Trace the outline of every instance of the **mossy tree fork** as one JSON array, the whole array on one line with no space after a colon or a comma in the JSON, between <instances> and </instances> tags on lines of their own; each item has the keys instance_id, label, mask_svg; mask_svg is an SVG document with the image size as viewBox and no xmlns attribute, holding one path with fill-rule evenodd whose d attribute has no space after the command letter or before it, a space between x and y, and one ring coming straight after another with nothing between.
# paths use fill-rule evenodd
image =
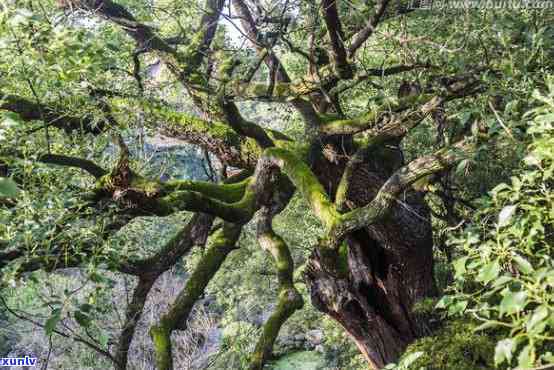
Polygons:
<instances>
[{"instance_id":1,"label":"mossy tree fork","mask_svg":"<svg viewBox=\"0 0 554 370\"><path fill-rule=\"evenodd\" d=\"M251 4L244 0L230 0L243 31L258 57L247 77L234 75L233 54L218 59L218 69L207 68L209 56L226 54L212 45L225 4L224 0L205 0L202 16L194 32L171 40L160 37L154 28L137 20L127 8L111 0L58 0L65 11L81 11L117 25L132 39L140 53L155 53L187 91L204 118L165 109L153 112L163 134L186 140L215 155L223 165L243 169L239 175L220 184L189 181L162 182L146 178L130 168L126 144L119 138L120 158L114 169L106 170L88 160L53 154L38 157L41 162L82 168L97 180L92 201L115 201L129 212L126 222L140 214L168 215L180 211L192 212L185 227L158 253L143 260L121 261L117 270L139 277L117 348L110 358L118 369L127 369L127 353L152 283L197 244L207 244L207 250L169 310L150 330L159 370L174 369L170 332L185 329L192 308L229 253L235 249L243 227L257 215L257 235L260 246L274 258L279 285L275 310L266 322L251 358L251 370L260 370L269 359L281 326L304 303L292 279L294 268L289 247L273 229L271 220L284 208L295 191L300 193L325 229L309 260L305 276L314 306L341 324L374 369L396 360L408 343L427 332L426 324L410 310L416 301L434 295L431 218L422 196L410 186L418 180L450 168L475 151L476 141L459 134L455 141L432 154L404 163L400 147L403 138L425 118L432 117L454 99L469 99L483 90L478 71L440 80L448 82L392 102L383 101L381 106L354 118L344 115L340 95L373 76L386 76L433 67L425 63L361 70L357 64L357 53L382 23L408 11L391 5L389 0L378 1L368 22L347 34L343 26L339 1L323 0L307 18L316 25L312 18L322 17L321 32L309 34L313 50L287 45L306 60L309 68L304 78L293 82L275 50L276 40L267 41L259 29L259 22L275 22L275 19L254 17ZM93 134L116 129L114 117L98 125L88 117L68 117L54 104L39 106L24 97L0 93L2 109L18 112L23 120L42 120L66 131L86 131ZM299 112L305 126L305 141L295 142L281 132L270 130L243 117L235 101L252 99L289 103ZM78 266L86 256L64 261L51 256L21 265L21 271ZM252 81L252 76L265 64L270 76L267 84ZM21 255L14 251L0 255L0 267ZM109 93L104 92L104 103L109 106ZM286 39L286 26L277 38ZM223 225L214 226L215 218L223 220ZM284 16L278 21L285 25L289 21Z\"/></svg>"}]
</instances>

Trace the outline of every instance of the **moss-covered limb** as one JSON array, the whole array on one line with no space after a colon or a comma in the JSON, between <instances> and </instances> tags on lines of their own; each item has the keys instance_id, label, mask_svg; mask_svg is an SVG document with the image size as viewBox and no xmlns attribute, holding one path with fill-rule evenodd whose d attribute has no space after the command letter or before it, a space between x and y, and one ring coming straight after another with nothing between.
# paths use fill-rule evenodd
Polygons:
<instances>
[{"instance_id":1,"label":"moss-covered limb","mask_svg":"<svg viewBox=\"0 0 554 370\"><path fill-rule=\"evenodd\" d=\"M336 210L334 205L326 193L323 187L307 164L300 158L291 151L280 148L269 148L264 151L263 158L279 168L290 179L306 200L315 214L325 227L329 228L333 226L339 218L339 214Z\"/></svg>"},{"instance_id":2,"label":"moss-covered limb","mask_svg":"<svg viewBox=\"0 0 554 370\"><path fill-rule=\"evenodd\" d=\"M474 151L476 147L475 143L468 140L463 140L449 147L442 149L431 155L421 157L413 161L396 171L385 183L381 188L373 200L367 205L344 214L340 216L340 221L335 224L333 228L328 231L328 237L329 247L336 249L347 233L364 227L370 225L383 218L390 210L398 194L416 181L431 174L441 171L454 165L458 162L466 158Z\"/></svg>"},{"instance_id":3,"label":"moss-covered limb","mask_svg":"<svg viewBox=\"0 0 554 370\"><path fill-rule=\"evenodd\" d=\"M69 133L70 132L82 130L82 131L94 134L100 134L104 130L106 125L104 121L98 122L94 121L94 117L86 115L81 117L72 116L53 106L45 104L39 104L23 97L15 95L11 95L3 94L0 90L0 109L10 111L18 114L20 118L26 121L42 120L47 125L61 129Z\"/></svg>"},{"instance_id":4,"label":"moss-covered limb","mask_svg":"<svg viewBox=\"0 0 554 370\"><path fill-rule=\"evenodd\" d=\"M172 346L171 339L171 331L167 328L160 325L153 325L150 329L150 336L151 336L154 348L156 368L158 370L173 370Z\"/></svg>"},{"instance_id":5,"label":"moss-covered limb","mask_svg":"<svg viewBox=\"0 0 554 370\"><path fill-rule=\"evenodd\" d=\"M408 97L394 101L386 101L382 106L375 110L360 116L349 119L330 120L322 124L318 129L324 134L330 135L347 134L354 134L369 130L375 135L382 131L381 126L385 126L384 130L390 130L397 127L402 123L399 114L408 109L412 109L414 113L405 114L408 118L413 114L418 116L430 113L430 108L435 106L434 102L437 97L427 94L422 94L415 97ZM417 121L416 117L412 117L411 121Z\"/></svg>"},{"instance_id":6,"label":"moss-covered limb","mask_svg":"<svg viewBox=\"0 0 554 370\"><path fill-rule=\"evenodd\" d=\"M219 217L230 222L245 223L251 218L257 208L256 198L258 190L250 189L254 179L246 179L237 183L221 184L215 184L206 182L178 181L166 183L147 179L132 171L129 167L129 153L121 141L122 150L118 162L110 172L97 180L95 190L98 197L109 196L136 214L148 212L161 216L169 215L178 211L185 211L200 212Z\"/></svg>"},{"instance_id":7,"label":"moss-covered limb","mask_svg":"<svg viewBox=\"0 0 554 370\"><path fill-rule=\"evenodd\" d=\"M243 224L249 221L256 209L255 195L251 192L247 191L239 201L234 203L226 203L194 191L175 191L164 197L157 199L152 208L155 213L159 215L168 215L178 211L186 210L186 211L207 213L221 218L229 222L233 222Z\"/></svg>"},{"instance_id":8,"label":"moss-covered limb","mask_svg":"<svg viewBox=\"0 0 554 370\"><path fill-rule=\"evenodd\" d=\"M249 370L261 370L266 362L270 359L274 343L282 326L291 315L303 306L303 301L301 295L293 288L285 288L280 290L277 306L269 318L264 324L262 333L257 343L251 358Z\"/></svg>"},{"instance_id":9,"label":"moss-covered limb","mask_svg":"<svg viewBox=\"0 0 554 370\"><path fill-rule=\"evenodd\" d=\"M386 100L380 107L373 111L363 115L349 119L328 120L319 127L320 132L327 135L350 134L365 132L376 140L385 140L403 135L418 124L429 115L441 107L444 102L477 94L483 91L477 75L452 77L452 82L447 84L443 93L437 94L424 93L406 97L392 101Z\"/></svg>"},{"instance_id":10,"label":"moss-covered limb","mask_svg":"<svg viewBox=\"0 0 554 370\"><path fill-rule=\"evenodd\" d=\"M270 194L271 185L274 180L264 161L258 166L259 170L250 178L238 178L236 183L232 183L235 179L229 180L227 184L216 184L204 182L180 181L165 183L145 178L131 170L128 163L128 153L122 145L121 155L115 167L107 174L99 178L95 185L96 198L111 197L124 207L127 212L133 214L154 214L160 216L166 216L179 211L199 212L222 218L227 221L239 224L243 224L249 221L259 207L261 198Z\"/></svg>"},{"instance_id":11,"label":"moss-covered limb","mask_svg":"<svg viewBox=\"0 0 554 370\"><path fill-rule=\"evenodd\" d=\"M116 363L116 368L119 370L126 370L128 359L128 352L135 333L136 326L142 314L147 297L155 280L153 277L144 278L140 277L138 282L133 292L132 299L126 310L125 318L125 322L119 337L117 347L114 356Z\"/></svg>"},{"instance_id":12,"label":"moss-covered limb","mask_svg":"<svg viewBox=\"0 0 554 370\"><path fill-rule=\"evenodd\" d=\"M188 279L184 288L179 294L167 313L162 316L157 324L151 327L150 332L154 345L157 369L160 370L166 370L173 369L173 365L171 347L171 332L176 329L186 329L186 322L195 303L203 293L205 288L222 264L229 253L236 248L236 244L241 232L242 227L229 223L225 223L223 227L215 232L210 238L208 247L195 269Z\"/></svg>"},{"instance_id":13,"label":"moss-covered limb","mask_svg":"<svg viewBox=\"0 0 554 370\"><path fill-rule=\"evenodd\" d=\"M249 184L250 179L246 179L239 182L230 184L218 184L209 182L182 180L174 180L163 183L161 189L163 193L169 193L175 191L192 191L201 193L213 199L228 203L238 202L243 196L248 184Z\"/></svg>"},{"instance_id":14,"label":"moss-covered limb","mask_svg":"<svg viewBox=\"0 0 554 370\"><path fill-rule=\"evenodd\" d=\"M161 110L154 113L154 117L161 127L164 134L173 137L178 138L193 144L197 145L218 157L223 164L235 167L247 169L253 169L262 150L255 140L238 134L231 126L219 121L208 121L182 113L168 110Z\"/></svg>"},{"instance_id":15,"label":"moss-covered limb","mask_svg":"<svg viewBox=\"0 0 554 370\"><path fill-rule=\"evenodd\" d=\"M346 211L347 207L346 203L349 189L352 177L357 166L365 161L370 147L367 142L366 144L359 148L356 152L349 160L345 168L337 189L335 199L335 204L338 211L342 212Z\"/></svg>"},{"instance_id":16,"label":"moss-covered limb","mask_svg":"<svg viewBox=\"0 0 554 370\"><path fill-rule=\"evenodd\" d=\"M258 241L261 247L272 255L277 271L279 286L279 293L276 307L267 321L264 323L262 333L251 356L250 370L261 370L271 355L274 343L282 326L292 314L303 306L303 301L302 297L296 289L293 282L294 263L288 247L282 238L274 232L271 225L274 212L268 207L264 207L261 211L260 218L257 225L257 235Z\"/></svg>"},{"instance_id":17,"label":"moss-covered limb","mask_svg":"<svg viewBox=\"0 0 554 370\"><path fill-rule=\"evenodd\" d=\"M136 215L145 214L153 214L159 216L167 216L179 211L202 212L228 220L238 222L246 222L251 216L254 203L250 194L246 194L238 202L227 203L203 194L197 191L177 190L162 192L163 184L157 181L149 180L131 172L131 176L127 183L121 183L119 178L110 174L103 176L96 182L95 191L97 198L110 197L121 205L125 211ZM207 190L200 183L197 190L208 191L215 191L215 185Z\"/></svg>"},{"instance_id":18,"label":"moss-covered limb","mask_svg":"<svg viewBox=\"0 0 554 370\"><path fill-rule=\"evenodd\" d=\"M249 221L262 204L271 196L273 187L281 178L273 176L277 167L270 157L266 153L273 148L269 148L264 153L258 162L256 169L252 177L243 183L238 183L242 186L246 185L242 193L242 197L237 201L232 203L228 203L206 195L210 191L216 191L221 192L227 190L229 185L225 184L217 191L215 186L211 186L205 190L206 194L194 191L180 190L176 190L156 200L152 210L157 214L170 214L178 210L184 210L196 212L201 212L222 218L226 221L238 224L243 224ZM233 201L238 198L238 194L232 194ZM288 152L282 149L279 151Z\"/></svg>"},{"instance_id":19,"label":"moss-covered limb","mask_svg":"<svg viewBox=\"0 0 554 370\"><path fill-rule=\"evenodd\" d=\"M332 224L336 213L322 186L305 163L290 152L284 149L269 148L259 160L253 177L237 184L224 184L218 185L205 183L185 182L178 182L167 185L141 177L119 163L110 174L105 175L98 180L96 186L98 194L110 195L136 213L143 212L149 212L160 216L169 215L177 211L203 212L237 224L243 224L249 221L257 210L272 193L272 189L279 177L273 176L278 166L292 179L293 183L298 184L316 212L325 224ZM181 190L181 188L193 189L195 190Z\"/></svg>"}]
</instances>

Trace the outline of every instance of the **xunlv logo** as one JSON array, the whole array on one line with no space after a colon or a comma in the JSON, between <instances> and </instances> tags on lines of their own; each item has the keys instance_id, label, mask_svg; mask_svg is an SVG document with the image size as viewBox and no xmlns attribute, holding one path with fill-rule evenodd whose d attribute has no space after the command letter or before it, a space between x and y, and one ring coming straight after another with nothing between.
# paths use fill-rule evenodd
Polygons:
<instances>
[{"instance_id":1,"label":"xunlv logo","mask_svg":"<svg viewBox=\"0 0 554 370\"><path fill-rule=\"evenodd\" d=\"M0 367L15 366L35 366L37 361L37 359L33 357L25 356L26 357L14 358L0 358Z\"/></svg>"}]
</instances>

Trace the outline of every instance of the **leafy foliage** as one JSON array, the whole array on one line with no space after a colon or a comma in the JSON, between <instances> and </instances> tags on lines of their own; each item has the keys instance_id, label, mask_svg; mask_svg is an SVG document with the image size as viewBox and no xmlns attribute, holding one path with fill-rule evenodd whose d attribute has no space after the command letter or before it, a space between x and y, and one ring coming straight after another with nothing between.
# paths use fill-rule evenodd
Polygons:
<instances>
[{"instance_id":1,"label":"leafy foliage","mask_svg":"<svg viewBox=\"0 0 554 370\"><path fill-rule=\"evenodd\" d=\"M459 319L447 323L442 328L431 335L417 340L409 346L398 364L390 364L386 369L402 370L413 369L438 370L446 369L459 370L486 370L494 368L493 360L494 342L490 337L482 333L475 333L475 324Z\"/></svg>"},{"instance_id":2,"label":"leafy foliage","mask_svg":"<svg viewBox=\"0 0 554 370\"><path fill-rule=\"evenodd\" d=\"M554 264L553 260L554 196L552 189L554 182L554 80L549 78L546 96L537 91L533 95L540 105L525 116L530 119L527 134L532 138L528 153L518 174L511 178L511 183L501 183L492 190L489 196L482 198L479 210L474 216L472 223L465 228L463 233L451 237L450 242L460 254L454 263L455 275L455 284L452 292L441 300L436 307L447 308L450 315L467 315L481 324L474 330L490 332L501 338L496 345L494 360L496 365L516 363L520 368L529 368L554 361L551 350L554 343Z\"/></svg>"}]
</instances>

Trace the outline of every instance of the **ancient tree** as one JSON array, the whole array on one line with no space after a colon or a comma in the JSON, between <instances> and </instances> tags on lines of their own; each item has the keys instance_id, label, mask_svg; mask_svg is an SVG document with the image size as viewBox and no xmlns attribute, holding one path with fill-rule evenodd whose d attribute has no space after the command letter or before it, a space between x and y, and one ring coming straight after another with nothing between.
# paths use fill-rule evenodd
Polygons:
<instances>
[{"instance_id":1,"label":"ancient tree","mask_svg":"<svg viewBox=\"0 0 554 370\"><path fill-rule=\"evenodd\" d=\"M116 89L90 88L88 99L95 102L98 116L69 116L57 102L0 90L0 108L16 113L25 121L43 121L50 130L61 129L69 135L113 135L120 152L115 167L106 169L89 160L49 151L36 159L49 164L81 168L93 177L95 186L86 193L91 206L113 202L119 206L121 219L105 232L113 232L138 215L167 215L180 211L191 211L188 223L161 251L145 258L119 261L116 270L140 278L127 311L126 322L114 353L106 353L119 369L126 369L128 351L140 313L153 282L197 244L206 244L206 252L169 310L150 331L159 370L173 369L171 332L185 329L193 306L237 242L244 224L256 221L259 245L273 257L279 282L275 310L265 324L251 359L251 369L261 369L269 357L282 324L305 302L294 286L291 247L272 229L272 218L285 208L292 195L298 191L326 230L312 250L304 277L309 287L312 305L341 324L374 369L398 359L407 344L429 331L424 320L412 312L415 302L437 294L433 274L433 242L429 209L422 193L411 186L419 180L437 181L443 173L476 151L476 135L470 135L469 124L456 130L445 140L441 132L439 150L406 162L403 153L403 139L422 122L435 122L439 131L445 127L445 113L453 102L470 101L485 88L481 80L485 67L453 74L425 61L390 65L361 65L359 56L382 25L400 18L407 22L417 11L398 1L379 0L364 9L362 20L346 2L326 0L261 3L244 0L203 0L196 23L185 25L178 34L168 37L115 0L57 0L57 11L66 16L115 26L134 50L128 62L133 68L130 78L136 82L136 94L123 94ZM157 58L194 103L197 114L178 111L160 101L148 112L158 131L198 146L217 158L223 168L236 169L235 174L217 183L176 180L162 181L144 176L130 165L130 153L118 132L116 104L135 99L144 101L144 57ZM301 117L304 133L299 140L246 119L239 108L239 101L258 101L292 106ZM380 86L371 81L393 78L416 71L427 78L424 83L404 80L395 99L379 98L369 111L353 114L346 98L353 88ZM86 253L67 259L60 245L59 249L19 265L20 272L78 266L86 260ZM294 78L280 56L283 50L297 57L295 76L301 66L302 75ZM25 253L8 247L0 253L0 266L5 266ZM243 41L241 48L231 47L223 32L234 27ZM9 148L7 156L18 157L18 148ZM249 58L238 52L247 47Z\"/></svg>"}]
</instances>

